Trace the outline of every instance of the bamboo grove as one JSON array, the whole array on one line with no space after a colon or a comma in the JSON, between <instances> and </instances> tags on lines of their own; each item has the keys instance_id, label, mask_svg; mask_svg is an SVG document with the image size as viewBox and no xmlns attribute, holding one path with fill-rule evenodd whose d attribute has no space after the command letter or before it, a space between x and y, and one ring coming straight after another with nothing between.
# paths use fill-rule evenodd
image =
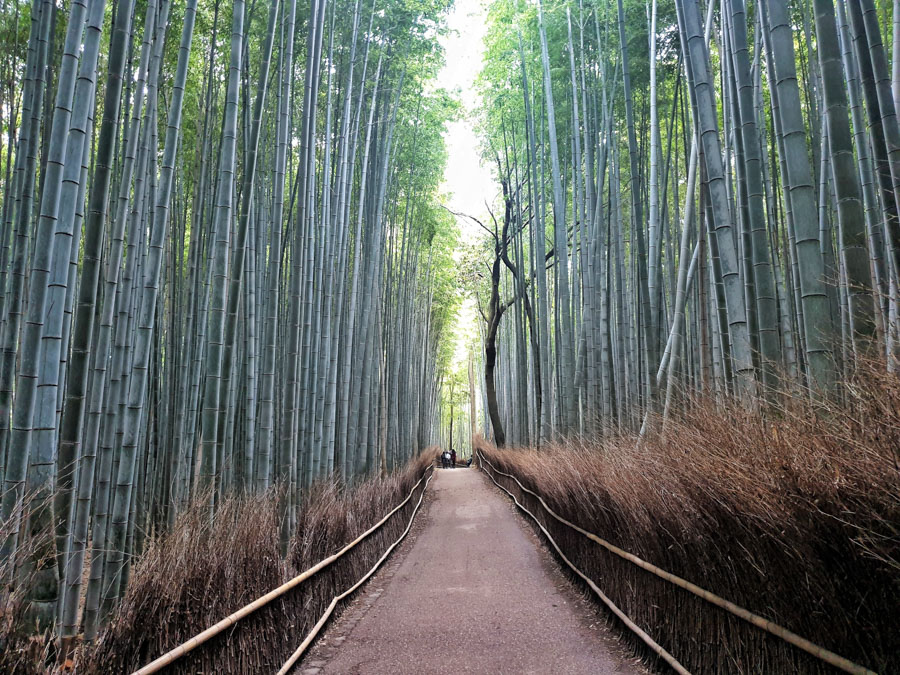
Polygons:
<instances>
[{"instance_id":1,"label":"bamboo grove","mask_svg":"<svg viewBox=\"0 0 900 675\"><path fill-rule=\"evenodd\" d=\"M5 584L27 579L33 616L45 626L55 621L63 639L81 633L93 640L128 581L130 565L150 534L168 527L192 499L207 499L212 510L225 493L281 490L285 538L302 493L315 480L335 473L345 480L394 469L431 442L436 430L441 335L455 302L448 258L455 236L454 221L439 206L438 192L446 154L441 129L456 112L452 98L429 84L443 60L438 44L446 2L143 0L14 0L0 9L3 37L0 174L0 457Z\"/></svg>"},{"instance_id":2,"label":"bamboo grove","mask_svg":"<svg viewBox=\"0 0 900 675\"><path fill-rule=\"evenodd\" d=\"M864 358L895 369L898 350L898 249L900 49L889 49L900 28L900 4L873 0L724 0L706 3L695 0L590 0L521 2L498 0L489 6L481 122L486 160L494 164L501 188L481 257L494 262L490 276L475 284L483 317L485 427L499 443L532 444L570 434L596 435L607 429L647 433L692 398L736 396L752 406L794 395L839 402L845 376Z\"/></svg>"}]
</instances>

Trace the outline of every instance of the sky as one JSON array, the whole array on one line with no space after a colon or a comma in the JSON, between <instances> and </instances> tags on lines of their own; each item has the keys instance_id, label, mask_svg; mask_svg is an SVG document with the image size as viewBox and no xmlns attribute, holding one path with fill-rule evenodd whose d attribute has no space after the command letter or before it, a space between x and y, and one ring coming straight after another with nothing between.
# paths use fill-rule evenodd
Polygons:
<instances>
[{"instance_id":1,"label":"sky","mask_svg":"<svg viewBox=\"0 0 900 675\"><path fill-rule=\"evenodd\" d=\"M478 149L478 139L474 126L475 111L480 101L475 88L475 80L482 66L483 54L483 40L486 30L486 11L482 0L456 0L447 21L451 32L441 40L445 53L445 64L438 77L438 84L452 92L456 92L462 103L461 118L449 125L445 136L449 156L442 191L448 195L447 207L457 213L471 214L484 222L485 201L493 201L497 188L489 167L483 164ZM456 368L465 367L470 346L477 333L478 319L474 299L466 298L459 309L455 321L456 346L453 360ZM484 233L478 225L466 218L457 218L462 245L471 244ZM463 255L460 249L455 257Z\"/></svg>"},{"instance_id":2,"label":"sky","mask_svg":"<svg viewBox=\"0 0 900 675\"><path fill-rule=\"evenodd\" d=\"M438 77L439 85L458 94L463 107L460 119L450 124L445 136L449 157L442 191L450 195L448 207L455 212L471 214L480 219L485 210L484 202L492 200L497 189L489 168L482 164L478 148L478 141L473 122L479 99L474 82L482 66L483 52L483 40L486 30L486 11L481 0L457 0L447 22L452 32L441 40L445 51L446 62ZM481 232L480 228L468 219L462 217L459 221L463 242L469 242Z\"/></svg>"}]
</instances>

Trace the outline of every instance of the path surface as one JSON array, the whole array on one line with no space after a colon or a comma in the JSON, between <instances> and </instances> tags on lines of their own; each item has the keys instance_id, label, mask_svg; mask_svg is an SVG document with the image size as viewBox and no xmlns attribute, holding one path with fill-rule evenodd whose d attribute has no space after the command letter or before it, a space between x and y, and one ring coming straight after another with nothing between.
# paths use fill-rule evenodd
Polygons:
<instances>
[{"instance_id":1,"label":"path surface","mask_svg":"<svg viewBox=\"0 0 900 675\"><path fill-rule=\"evenodd\" d=\"M518 516L513 506L475 469L439 470L429 487L430 502L413 541L397 552L393 563L375 578L297 669L306 675L341 673L514 673L617 674L636 675L644 672L612 638L595 610L577 596Z\"/></svg>"}]
</instances>

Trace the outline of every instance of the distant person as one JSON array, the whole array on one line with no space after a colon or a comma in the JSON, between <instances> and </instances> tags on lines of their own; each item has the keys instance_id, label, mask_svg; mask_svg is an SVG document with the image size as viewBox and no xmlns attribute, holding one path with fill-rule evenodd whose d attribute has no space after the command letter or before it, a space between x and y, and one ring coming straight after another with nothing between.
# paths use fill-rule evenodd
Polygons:
<instances>
[{"instance_id":1,"label":"distant person","mask_svg":"<svg viewBox=\"0 0 900 675\"><path fill-rule=\"evenodd\" d=\"M451 460L451 464L452 468L456 468L456 460L457 456L456 451L455 449L451 449L451 454L450 452Z\"/></svg>"},{"instance_id":2,"label":"distant person","mask_svg":"<svg viewBox=\"0 0 900 675\"><path fill-rule=\"evenodd\" d=\"M450 455L449 451L444 450L441 456L442 458L442 467L445 468L449 468L450 460Z\"/></svg>"},{"instance_id":3,"label":"distant person","mask_svg":"<svg viewBox=\"0 0 900 675\"><path fill-rule=\"evenodd\" d=\"M466 468L468 468L471 466L473 459L473 457L471 456L467 459L466 464Z\"/></svg>"}]
</instances>

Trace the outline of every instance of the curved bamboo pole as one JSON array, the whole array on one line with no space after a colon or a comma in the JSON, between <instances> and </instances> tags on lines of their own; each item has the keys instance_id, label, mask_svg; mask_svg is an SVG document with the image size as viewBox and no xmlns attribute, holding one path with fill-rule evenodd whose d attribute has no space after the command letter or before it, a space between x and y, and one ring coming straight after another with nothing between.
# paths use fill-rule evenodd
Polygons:
<instances>
[{"instance_id":1,"label":"curved bamboo pole","mask_svg":"<svg viewBox=\"0 0 900 675\"><path fill-rule=\"evenodd\" d=\"M410 501L415 491L424 479L429 467L433 471L433 466L429 466L404 500L368 530L340 550L268 593L242 608L133 673L132 675L147 675L157 672L244 618L278 598L308 579L340 558L380 528L392 516Z\"/></svg>"},{"instance_id":2,"label":"curved bamboo pole","mask_svg":"<svg viewBox=\"0 0 900 675\"><path fill-rule=\"evenodd\" d=\"M429 483L435 474L433 470L424 487L406 528L399 538L390 546L370 570L356 583L343 593L333 598L328 608L297 649L283 665L276 675L286 675L300 658L311 644L331 615L339 602L353 593L374 574L392 552L403 540L410 531L414 519L420 507Z\"/></svg>"},{"instance_id":3,"label":"curved bamboo pole","mask_svg":"<svg viewBox=\"0 0 900 675\"><path fill-rule=\"evenodd\" d=\"M531 517L561 558L581 579L585 581L594 592L613 613L653 651L669 664L679 675L690 675L690 672L686 669L666 650L616 606L591 579L578 569L566 556L534 514L518 501L514 495L496 481L489 471L485 470L486 475L490 478L495 485L508 494L519 508ZM479 453L480 458L492 467L495 472L503 474Z\"/></svg>"},{"instance_id":4,"label":"curved bamboo pole","mask_svg":"<svg viewBox=\"0 0 900 675\"><path fill-rule=\"evenodd\" d=\"M787 642L831 665L854 675L878 675L874 672L813 643L785 628L765 618L739 606L684 579L668 572L624 550L589 532L556 514L544 501L541 496L525 487L521 483L515 476L498 470L479 450L478 456L491 467L493 471L513 479L521 489L535 497L552 517L571 528L620 557L665 580L686 590L718 607ZM553 544L553 542L542 526L538 524ZM512 496L511 494L494 481L498 486ZM574 570L581 576L587 580L579 571ZM525 509L516 501L520 508Z\"/></svg>"}]
</instances>

